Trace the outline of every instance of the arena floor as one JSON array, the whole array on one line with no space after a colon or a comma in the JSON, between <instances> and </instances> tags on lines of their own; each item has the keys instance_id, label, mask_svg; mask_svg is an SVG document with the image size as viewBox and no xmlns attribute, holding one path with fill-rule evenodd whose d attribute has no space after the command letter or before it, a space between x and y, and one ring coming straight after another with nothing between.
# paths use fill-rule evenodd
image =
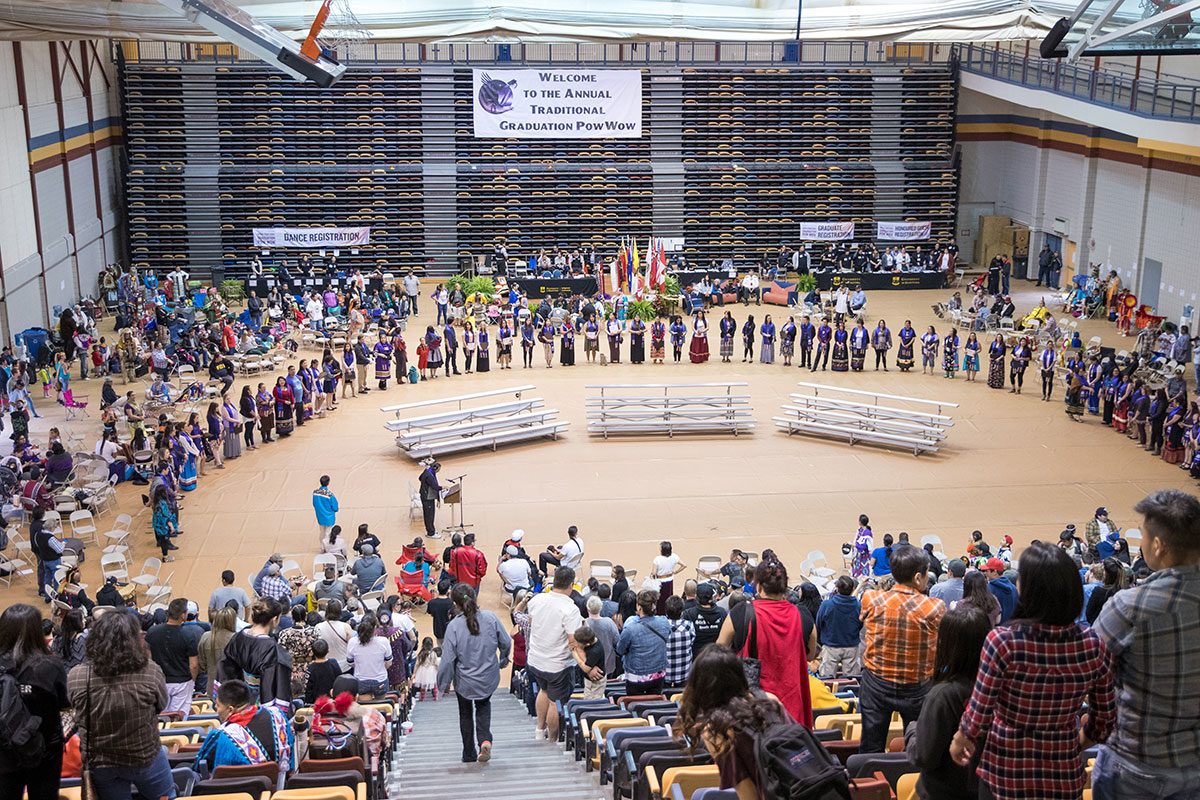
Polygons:
<instances>
[{"instance_id":1,"label":"arena floor","mask_svg":"<svg viewBox=\"0 0 1200 800\"><path fill-rule=\"evenodd\" d=\"M1042 403L1034 369L1022 397L987 388L983 372L977 384L900 371L852 373L813 373L776 364L691 364L684 364L545 367L434 380L347 400L337 412L201 478L199 489L183 500L181 548L162 574L173 573L174 594L205 602L224 568L234 568L242 585L274 550L300 561L307 573L318 547L310 496L320 474L328 472L342 508L337 519L351 537L363 521L382 539L389 564L423 527L409 516L408 486L416 484L419 468L396 448L379 406L529 383L572 427L563 439L443 458L443 477L465 474L465 514L490 562L511 530L523 527L530 552L564 540L567 525L579 525L588 558L606 558L645 573L661 539L669 539L689 567L702 555L773 548L793 570L810 550L822 550L834 568L841 568L840 544L851 539L861 512L870 515L877 537L884 533L939 534L949 554L962 553L972 529L981 529L994 547L1009 532L1019 548L1035 538L1054 538L1067 522L1082 527L1097 506L1106 505L1120 526L1134 525L1132 504L1156 488L1194 489L1194 480L1088 417L1078 424L1065 416L1060 385L1054 403ZM798 381L815 381L959 403L947 446L934 457L784 434L770 422ZM598 439L587 436L583 403L589 383L747 380L758 428L751 436ZM918 330L931 323L947 326L930 311L948 292L896 291L870 295L868 328L882 315L894 332L910 317ZM156 552L145 513L135 528L132 570ZM1129 344L1106 322L1085 322L1080 329L1120 348ZM33 582L18 582L0 593L0 604L36 599ZM1041 291L1023 282L1013 295L1021 315L1038 301ZM62 424L61 408L54 406L49 420L35 420L30 438L42 445L50 424ZM122 511L140 511L140 487L121 486ZM84 574L92 595L99 583L98 553L89 552ZM733 307L736 319L770 312L779 325L782 308ZM485 606L499 605L500 585L490 574L482 593ZM90 449L98 426L94 414L86 436ZM98 402L100 382L90 381L88 392ZM449 524L449 510L441 509L438 524ZM426 308L420 324L433 320Z\"/></svg>"}]
</instances>

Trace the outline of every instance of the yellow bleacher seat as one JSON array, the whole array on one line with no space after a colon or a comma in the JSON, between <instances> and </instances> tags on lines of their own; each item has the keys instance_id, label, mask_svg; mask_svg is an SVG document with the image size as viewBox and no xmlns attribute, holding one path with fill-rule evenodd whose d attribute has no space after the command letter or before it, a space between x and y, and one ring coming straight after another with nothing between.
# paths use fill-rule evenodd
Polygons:
<instances>
[{"instance_id":1,"label":"yellow bleacher seat","mask_svg":"<svg viewBox=\"0 0 1200 800\"><path fill-rule=\"evenodd\" d=\"M664 773L660 796L664 798L670 797L672 786L678 785L684 797L689 798L698 790L706 788L720 788L720 777L718 768L715 764L711 765L680 767L674 767L669 769Z\"/></svg>"}]
</instances>

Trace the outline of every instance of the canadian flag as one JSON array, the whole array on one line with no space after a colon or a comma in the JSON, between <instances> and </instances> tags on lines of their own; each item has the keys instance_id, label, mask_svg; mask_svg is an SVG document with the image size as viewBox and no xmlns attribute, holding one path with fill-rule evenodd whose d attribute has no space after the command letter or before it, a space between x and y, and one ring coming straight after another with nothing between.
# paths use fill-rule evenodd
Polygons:
<instances>
[{"instance_id":1,"label":"canadian flag","mask_svg":"<svg viewBox=\"0 0 1200 800\"><path fill-rule=\"evenodd\" d=\"M648 260L649 264L648 273L649 288L660 291L665 283L667 259L662 241L652 239L650 244Z\"/></svg>"}]
</instances>

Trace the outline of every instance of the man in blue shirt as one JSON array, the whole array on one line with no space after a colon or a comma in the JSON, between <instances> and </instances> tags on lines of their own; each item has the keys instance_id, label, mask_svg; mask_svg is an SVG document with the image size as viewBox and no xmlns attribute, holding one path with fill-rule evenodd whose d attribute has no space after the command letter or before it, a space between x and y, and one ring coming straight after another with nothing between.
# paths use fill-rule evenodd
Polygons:
<instances>
[{"instance_id":1,"label":"man in blue shirt","mask_svg":"<svg viewBox=\"0 0 1200 800\"><path fill-rule=\"evenodd\" d=\"M1000 624L1008 622L1013 616L1018 599L1018 590L1004 574L1006 567L1000 559L992 557L984 564L983 571L988 580L989 592L994 595L1000 604L1001 612Z\"/></svg>"}]
</instances>

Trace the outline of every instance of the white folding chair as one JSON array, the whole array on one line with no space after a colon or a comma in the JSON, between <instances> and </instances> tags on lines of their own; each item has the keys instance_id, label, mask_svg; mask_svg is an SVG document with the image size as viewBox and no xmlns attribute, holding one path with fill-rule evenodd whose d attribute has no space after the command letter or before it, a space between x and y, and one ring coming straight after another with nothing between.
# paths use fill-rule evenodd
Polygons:
<instances>
[{"instance_id":1,"label":"white folding chair","mask_svg":"<svg viewBox=\"0 0 1200 800\"><path fill-rule=\"evenodd\" d=\"M333 554L321 554L314 557L312 565L312 576L315 578L322 576L326 567L337 567L337 557Z\"/></svg>"},{"instance_id":2,"label":"white folding chair","mask_svg":"<svg viewBox=\"0 0 1200 800\"><path fill-rule=\"evenodd\" d=\"M117 553L128 554L129 548L128 540L131 532L124 530L111 530L104 534L105 539L110 542L103 549L103 554Z\"/></svg>"},{"instance_id":3,"label":"white folding chair","mask_svg":"<svg viewBox=\"0 0 1200 800\"><path fill-rule=\"evenodd\" d=\"M759 552L743 551L743 554L747 561L747 565L754 568L759 562Z\"/></svg>"},{"instance_id":4,"label":"white folding chair","mask_svg":"<svg viewBox=\"0 0 1200 800\"><path fill-rule=\"evenodd\" d=\"M700 556L696 564L696 571L697 579L702 581L713 577L720 574L720 570L724 563L723 559L719 556L713 555Z\"/></svg>"},{"instance_id":5,"label":"white folding chair","mask_svg":"<svg viewBox=\"0 0 1200 800\"><path fill-rule=\"evenodd\" d=\"M589 575L601 582L611 582L613 573L613 563L608 560L591 560L589 564Z\"/></svg>"},{"instance_id":6,"label":"white folding chair","mask_svg":"<svg viewBox=\"0 0 1200 800\"><path fill-rule=\"evenodd\" d=\"M15 577L28 580L35 572L28 562L23 559L17 558L9 558L0 552L0 583L3 583L5 587L11 588L12 582Z\"/></svg>"},{"instance_id":7,"label":"white folding chair","mask_svg":"<svg viewBox=\"0 0 1200 800\"><path fill-rule=\"evenodd\" d=\"M162 561L156 557L148 557L144 562L142 569L142 573L130 579L131 581L144 589L154 585L158 582L158 578L161 571Z\"/></svg>"},{"instance_id":8,"label":"white folding chair","mask_svg":"<svg viewBox=\"0 0 1200 800\"><path fill-rule=\"evenodd\" d=\"M53 500L55 509L60 515L64 513L70 514L78 509L79 505L73 493L62 492L54 495Z\"/></svg>"},{"instance_id":9,"label":"white folding chair","mask_svg":"<svg viewBox=\"0 0 1200 800\"><path fill-rule=\"evenodd\" d=\"M1132 528L1123 532L1123 537L1129 545L1131 559L1136 554L1140 554L1143 537L1140 529ZM1135 543L1137 549L1134 551Z\"/></svg>"},{"instance_id":10,"label":"white folding chair","mask_svg":"<svg viewBox=\"0 0 1200 800\"><path fill-rule=\"evenodd\" d=\"M106 553L101 555L100 565L102 577L106 580L110 578L115 578L119 581L125 581L129 578L128 571L128 565L124 554L118 553Z\"/></svg>"},{"instance_id":11,"label":"white folding chair","mask_svg":"<svg viewBox=\"0 0 1200 800\"><path fill-rule=\"evenodd\" d=\"M123 514L118 515L113 522L114 529L130 531L131 529L133 518L128 514Z\"/></svg>"},{"instance_id":12,"label":"white folding chair","mask_svg":"<svg viewBox=\"0 0 1200 800\"><path fill-rule=\"evenodd\" d=\"M828 566L827 559L823 551L817 550L809 552L806 558L811 564L809 574L814 575L825 581L829 580L835 576L836 571Z\"/></svg>"},{"instance_id":13,"label":"white folding chair","mask_svg":"<svg viewBox=\"0 0 1200 800\"><path fill-rule=\"evenodd\" d=\"M934 556L941 561L948 560L944 552L944 546L939 535L926 535L921 537L920 544L923 549L926 544L932 544L934 548Z\"/></svg>"},{"instance_id":14,"label":"white folding chair","mask_svg":"<svg viewBox=\"0 0 1200 800\"><path fill-rule=\"evenodd\" d=\"M95 544L97 530L92 512L85 510L81 510L72 512L69 518L70 526L75 537L85 541L89 541Z\"/></svg>"},{"instance_id":15,"label":"white folding chair","mask_svg":"<svg viewBox=\"0 0 1200 800\"><path fill-rule=\"evenodd\" d=\"M414 488L412 483L408 482L408 488L410 501L409 512L409 517L410 521L423 516L423 507L419 492Z\"/></svg>"}]
</instances>

